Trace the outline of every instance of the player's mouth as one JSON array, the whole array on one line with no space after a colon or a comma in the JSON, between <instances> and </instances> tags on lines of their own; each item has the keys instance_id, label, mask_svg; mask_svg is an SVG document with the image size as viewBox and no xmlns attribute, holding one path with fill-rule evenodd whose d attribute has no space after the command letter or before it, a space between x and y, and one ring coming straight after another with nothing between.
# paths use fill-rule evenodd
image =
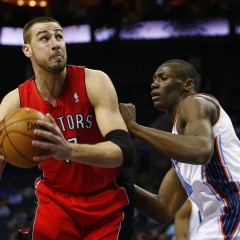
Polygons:
<instances>
[{"instance_id":1,"label":"player's mouth","mask_svg":"<svg viewBox=\"0 0 240 240\"><path fill-rule=\"evenodd\" d=\"M58 53L59 54L54 54L50 57L50 61L52 59L58 60L61 60L63 58L62 54Z\"/></svg>"},{"instance_id":2,"label":"player's mouth","mask_svg":"<svg viewBox=\"0 0 240 240\"><path fill-rule=\"evenodd\" d=\"M160 97L159 93L151 92L152 100L152 101L156 101L159 100L159 95Z\"/></svg>"}]
</instances>

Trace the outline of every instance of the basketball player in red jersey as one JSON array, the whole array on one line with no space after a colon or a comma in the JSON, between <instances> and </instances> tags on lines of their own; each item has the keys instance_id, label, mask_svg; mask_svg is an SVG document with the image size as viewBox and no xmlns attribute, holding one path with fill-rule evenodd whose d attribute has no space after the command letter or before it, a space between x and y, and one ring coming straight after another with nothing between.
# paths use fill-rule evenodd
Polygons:
<instances>
[{"instance_id":1,"label":"basketball player in red jersey","mask_svg":"<svg viewBox=\"0 0 240 240\"><path fill-rule=\"evenodd\" d=\"M119 111L116 91L108 76L103 72L78 66L66 66L67 56L63 33L60 24L53 19L46 17L42 17L31 20L24 28L24 39L23 52L31 61L35 75L5 96L0 106L0 113L1 119L11 110L22 107L30 107L46 113L49 123L39 122L47 131L36 130L34 134L44 137L48 141L33 141L33 145L48 150L47 154L43 156L35 156L33 160L39 162L39 167L43 172L43 177L37 179L35 185L38 202L32 229L29 234L30 239L37 240L83 240L103 239L112 240L119 239L128 240L132 239L133 229L133 203L134 188L131 181L124 171L126 167L131 167L135 158L135 150L128 131ZM6 164L2 160L2 165ZM5 159L1 156L1 160Z\"/></svg>"}]
</instances>

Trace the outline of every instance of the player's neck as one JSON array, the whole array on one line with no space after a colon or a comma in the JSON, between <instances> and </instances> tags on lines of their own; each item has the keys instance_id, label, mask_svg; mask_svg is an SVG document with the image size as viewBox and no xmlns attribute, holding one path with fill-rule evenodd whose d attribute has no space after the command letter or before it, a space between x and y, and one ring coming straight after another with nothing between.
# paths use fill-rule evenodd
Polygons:
<instances>
[{"instance_id":1,"label":"player's neck","mask_svg":"<svg viewBox=\"0 0 240 240\"><path fill-rule=\"evenodd\" d=\"M50 103L54 106L55 106L56 101L59 96L61 92L66 79L66 73L64 72L60 74L53 74L41 75L37 75L35 79L35 83L38 91L42 98Z\"/></svg>"},{"instance_id":2,"label":"player's neck","mask_svg":"<svg viewBox=\"0 0 240 240\"><path fill-rule=\"evenodd\" d=\"M168 110L168 113L172 121L174 122L174 120L178 111L180 103L185 99L192 95L196 93L196 91L192 91L192 92L187 93L180 96L175 105L172 109Z\"/></svg>"},{"instance_id":3,"label":"player's neck","mask_svg":"<svg viewBox=\"0 0 240 240\"><path fill-rule=\"evenodd\" d=\"M194 94L196 94L196 91L192 91L190 92L185 94L181 96L178 100L176 105L179 105L180 103L181 102L185 99L189 97Z\"/></svg>"}]
</instances>

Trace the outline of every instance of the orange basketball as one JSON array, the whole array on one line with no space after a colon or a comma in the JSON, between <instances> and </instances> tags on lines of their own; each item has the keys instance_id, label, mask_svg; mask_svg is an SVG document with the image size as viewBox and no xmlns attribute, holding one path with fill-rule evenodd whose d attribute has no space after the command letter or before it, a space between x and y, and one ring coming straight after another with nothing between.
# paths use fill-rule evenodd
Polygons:
<instances>
[{"instance_id":1,"label":"orange basketball","mask_svg":"<svg viewBox=\"0 0 240 240\"><path fill-rule=\"evenodd\" d=\"M32 146L32 140L38 139L34 134L34 129L41 127L37 125L37 121L41 119L47 120L44 114L36 110L29 108L20 108L7 114L1 123L0 128L0 151L2 155L4 155L9 163L17 167L24 168L30 168L36 166L38 163L33 162L33 157L39 155L46 153L46 150L38 148Z\"/></svg>"}]
</instances>

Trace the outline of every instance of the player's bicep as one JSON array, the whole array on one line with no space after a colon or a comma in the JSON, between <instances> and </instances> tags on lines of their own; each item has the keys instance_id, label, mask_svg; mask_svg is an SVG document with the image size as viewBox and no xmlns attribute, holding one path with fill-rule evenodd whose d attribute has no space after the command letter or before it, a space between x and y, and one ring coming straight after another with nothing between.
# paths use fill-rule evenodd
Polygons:
<instances>
[{"instance_id":1,"label":"player's bicep","mask_svg":"<svg viewBox=\"0 0 240 240\"><path fill-rule=\"evenodd\" d=\"M104 137L108 132L114 130L119 129L127 131L126 126L121 116L118 105L118 100L116 91L111 81L107 75L102 72L95 71L89 73L86 83L87 85L87 91L90 101L94 108L98 125L101 132Z\"/></svg>"},{"instance_id":2,"label":"player's bicep","mask_svg":"<svg viewBox=\"0 0 240 240\"><path fill-rule=\"evenodd\" d=\"M207 119L201 118L203 119L200 119L190 122L187 123L185 128L184 131L184 135L191 135L196 136L203 137L211 139L213 139L213 130L211 124L212 123L209 123L208 119Z\"/></svg>"},{"instance_id":3,"label":"player's bicep","mask_svg":"<svg viewBox=\"0 0 240 240\"><path fill-rule=\"evenodd\" d=\"M181 114L184 119L185 124L186 124L184 128L184 135L204 136L212 138L213 134L211 121L213 112L211 106L204 100L200 99L191 99L191 100L184 102L183 106L181 109Z\"/></svg>"},{"instance_id":4,"label":"player's bicep","mask_svg":"<svg viewBox=\"0 0 240 240\"><path fill-rule=\"evenodd\" d=\"M18 89L15 89L7 94L3 99L0 105L0 123L6 115L13 110L19 108L20 106L20 102ZM1 180L1 175L5 167L6 163L6 159L4 160L3 156L0 156L0 178ZM2 154L0 150L0 155Z\"/></svg>"},{"instance_id":5,"label":"player's bicep","mask_svg":"<svg viewBox=\"0 0 240 240\"><path fill-rule=\"evenodd\" d=\"M14 90L8 93L3 99L0 105L0 121L11 111L15 109L20 108L20 102L18 89L14 89Z\"/></svg>"}]
</instances>

